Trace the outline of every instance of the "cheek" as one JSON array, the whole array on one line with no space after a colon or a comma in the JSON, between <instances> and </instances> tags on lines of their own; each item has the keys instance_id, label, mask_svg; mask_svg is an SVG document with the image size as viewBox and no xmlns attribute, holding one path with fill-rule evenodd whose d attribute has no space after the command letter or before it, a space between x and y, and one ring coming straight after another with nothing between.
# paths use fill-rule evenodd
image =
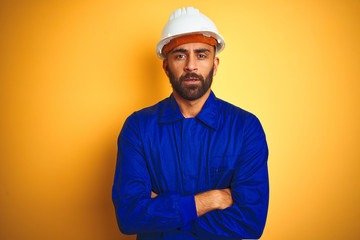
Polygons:
<instances>
[{"instance_id":1,"label":"cheek","mask_svg":"<svg viewBox=\"0 0 360 240\"><path fill-rule=\"evenodd\" d=\"M176 63L178 64L172 64L168 66L168 70L172 72L175 77L180 77L183 73L183 65L182 67L181 63Z\"/></svg>"},{"instance_id":2,"label":"cheek","mask_svg":"<svg viewBox=\"0 0 360 240\"><path fill-rule=\"evenodd\" d=\"M198 61L198 66L205 70L211 69L214 65L214 61L213 60L209 58L210 59L207 59L202 61Z\"/></svg>"},{"instance_id":3,"label":"cheek","mask_svg":"<svg viewBox=\"0 0 360 240\"><path fill-rule=\"evenodd\" d=\"M204 70L202 71L204 76L204 74L207 75L212 69L213 71L214 68L214 72L215 74L216 68L215 70L214 67L214 66L213 62L208 62L205 64L204 65L202 69Z\"/></svg>"}]
</instances>

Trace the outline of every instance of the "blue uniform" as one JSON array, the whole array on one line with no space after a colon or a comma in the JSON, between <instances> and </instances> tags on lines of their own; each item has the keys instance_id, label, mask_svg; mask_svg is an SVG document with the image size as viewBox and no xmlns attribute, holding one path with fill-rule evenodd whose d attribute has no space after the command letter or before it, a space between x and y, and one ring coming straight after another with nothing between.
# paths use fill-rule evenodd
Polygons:
<instances>
[{"instance_id":1,"label":"blue uniform","mask_svg":"<svg viewBox=\"0 0 360 240\"><path fill-rule=\"evenodd\" d=\"M215 97L212 91L202 109L195 118L184 118L173 95L153 106L133 113L125 122L118 140L118 155L113 190L113 201L120 230L126 234L138 234L136 239L253 239L259 238L263 231L267 215L269 192L267 163L268 151L265 134L259 121L254 115ZM223 210L215 210L197 218L194 196L206 190L230 188L235 205ZM159 195L155 198L151 198L151 190Z\"/></svg>"}]
</instances>

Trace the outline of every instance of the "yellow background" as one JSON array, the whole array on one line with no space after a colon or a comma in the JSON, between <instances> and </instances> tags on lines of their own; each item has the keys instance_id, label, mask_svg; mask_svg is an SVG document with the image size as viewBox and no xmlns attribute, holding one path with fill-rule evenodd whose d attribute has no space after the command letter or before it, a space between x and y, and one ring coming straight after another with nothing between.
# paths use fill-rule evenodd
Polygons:
<instances>
[{"instance_id":1,"label":"yellow background","mask_svg":"<svg viewBox=\"0 0 360 240\"><path fill-rule=\"evenodd\" d=\"M126 117L134 111L153 104L169 95L172 89L161 67L161 61L156 58L155 49L160 33L170 14L178 7L191 6L198 8L215 22L227 45L220 57L219 71L214 80L213 90L217 96L256 114L260 119L266 132L270 150L269 167L271 190L268 220L262 240L343 239L360 239L359 142L360 124L360 2L356 0L304 0L298 1L276 0L253 1L245 0L221 1L208 0L190 1L127 1L113 0L75 1L15 0L0 2L0 98L1 102L0 185L0 240L33 239L135 239L121 234L117 227L111 199L111 189L115 165L117 136Z\"/></svg>"}]
</instances>

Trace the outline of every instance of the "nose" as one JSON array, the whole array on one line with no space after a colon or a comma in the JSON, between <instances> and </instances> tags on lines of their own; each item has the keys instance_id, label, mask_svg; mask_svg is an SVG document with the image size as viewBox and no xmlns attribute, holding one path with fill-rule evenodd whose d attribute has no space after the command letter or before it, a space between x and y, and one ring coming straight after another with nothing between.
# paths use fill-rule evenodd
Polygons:
<instances>
[{"instance_id":1,"label":"nose","mask_svg":"<svg viewBox=\"0 0 360 240\"><path fill-rule=\"evenodd\" d=\"M192 72L198 70L197 63L195 56L192 53L188 58L185 65L185 71L190 72Z\"/></svg>"}]
</instances>

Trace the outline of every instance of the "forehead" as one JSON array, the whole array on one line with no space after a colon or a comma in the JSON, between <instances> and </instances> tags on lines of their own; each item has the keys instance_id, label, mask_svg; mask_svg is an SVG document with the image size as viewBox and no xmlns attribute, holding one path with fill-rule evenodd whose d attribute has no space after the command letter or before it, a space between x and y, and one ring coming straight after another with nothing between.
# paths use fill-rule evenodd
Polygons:
<instances>
[{"instance_id":1,"label":"forehead","mask_svg":"<svg viewBox=\"0 0 360 240\"><path fill-rule=\"evenodd\" d=\"M214 49L214 46L204 43L187 43L178 46L171 50L171 52L176 51L174 50L182 49L186 50L190 52L190 51L194 51L200 49L206 49L213 53Z\"/></svg>"}]
</instances>

